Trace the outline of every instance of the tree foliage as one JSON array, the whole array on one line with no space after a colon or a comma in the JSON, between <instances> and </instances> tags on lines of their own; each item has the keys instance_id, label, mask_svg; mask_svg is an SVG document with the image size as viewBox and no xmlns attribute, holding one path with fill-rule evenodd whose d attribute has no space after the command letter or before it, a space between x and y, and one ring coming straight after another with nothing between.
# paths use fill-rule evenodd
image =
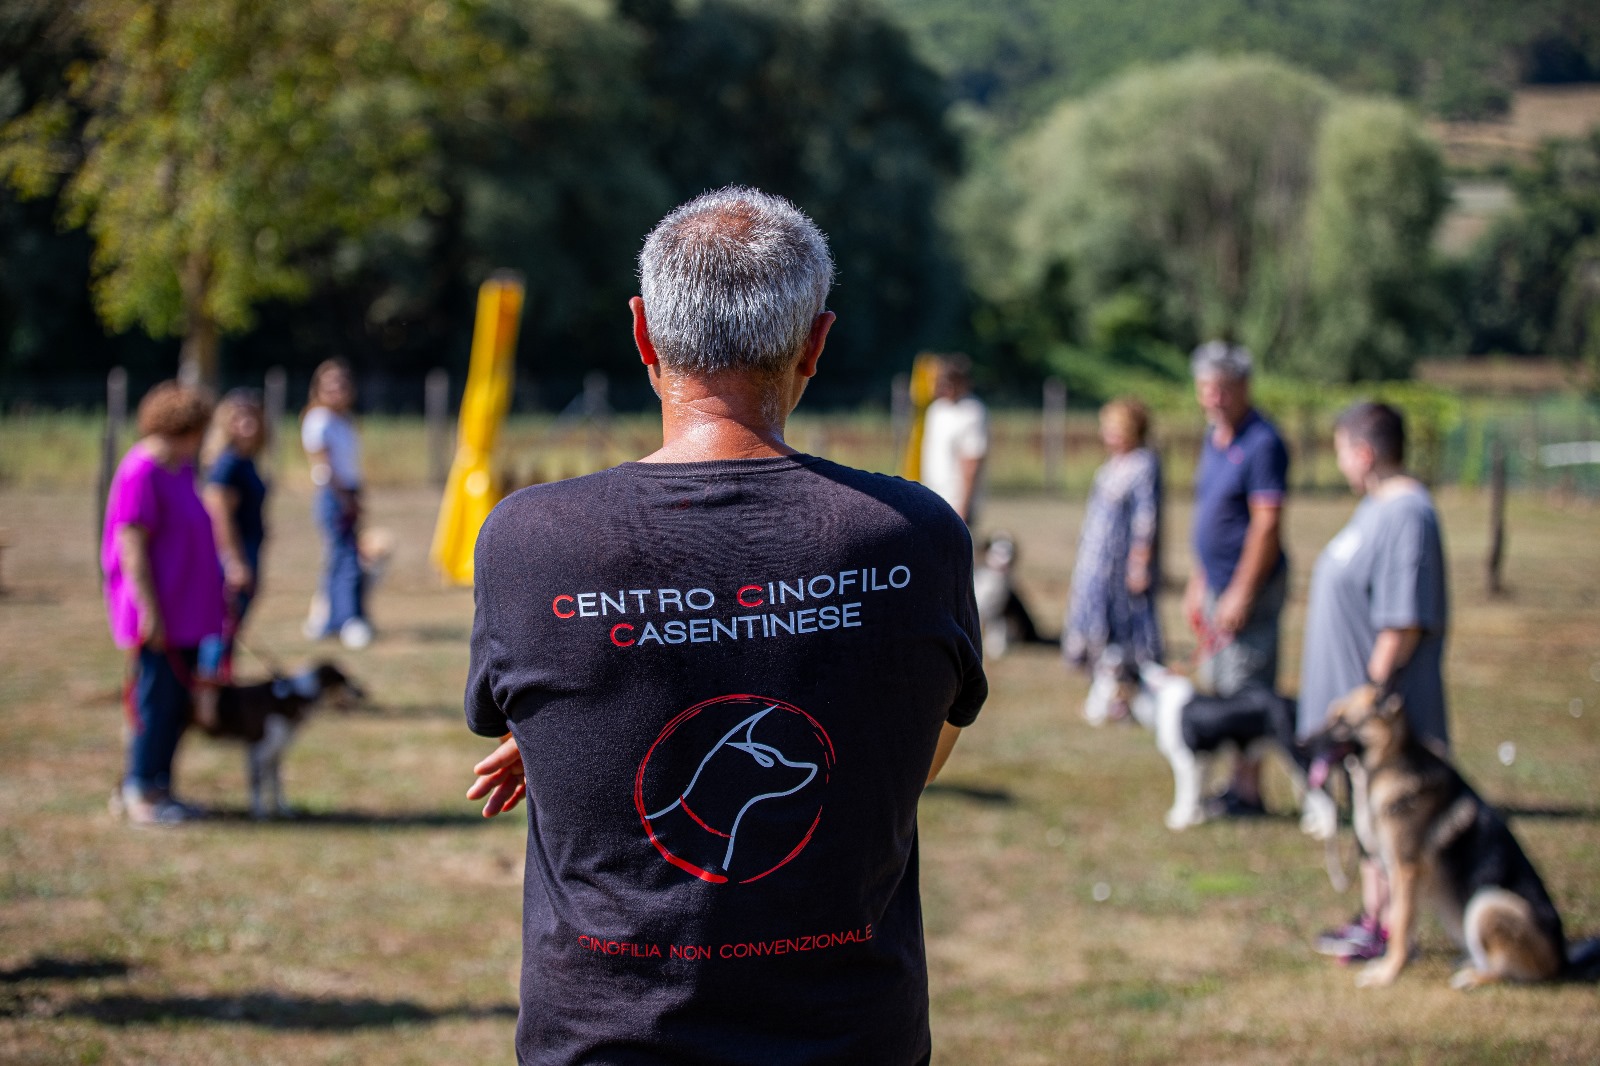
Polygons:
<instances>
[{"instance_id":1,"label":"tree foliage","mask_svg":"<svg viewBox=\"0 0 1600 1066\"><path fill-rule=\"evenodd\" d=\"M1417 122L1397 106L1343 98L1325 83L1272 60L1201 58L1130 74L1089 97L1063 106L972 178L957 214L971 250L974 284L1001 309L1022 309L1028 320L1011 331L1025 347L1043 306L1075 328L1064 338L1106 353L1153 341L1183 350L1209 336L1234 336L1254 349L1270 368L1290 368L1324 378L1403 374L1416 353L1426 317L1413 303L1427 286L1429 238L1444 202L1441 165Z\"/></svg>"},{"instance_id":2,"label":"tree foliage","mask_svg":"<svg viewBox=\"0 0 1600 1066\"><path fill-rule=\"evenodd\" d=\"M304 296L310 285L305 258L338 235L361 236L441 206L434 132L440 112L482 86L484 71L505 71L506 54L475 30L468 0L305 0L292 4L261 4L238 0L87 0L65 15L90 56L70 66L63 93L42 99L0 131L0 171L24 197L60 191L65 222L87 228L92 239L95 304L110 327L185 336L185 357L207 380L215 378L218 335L250 326L253 306L268 298Z\"/></svg>"},{"instance_id":3,"label":"tree foliage","mask_svg":"<svg viewBox=\"0 0 1600 1066\"><path fill-rule=\"evenodd\" d=\"M1498 222L1480 245L1468 269L1462 313L1469 324L1471 351L1554 354L1587 368L1591 382L1600 389L1600 130L1593 130L1586 138L1551 142L1543 146L1533 166L1515 177L1518 209Z\"/></svg>"},{"instance_id":4,"label":"tree foliage","mask_svg":"<svg viewBox=\"0 0 1600 1066\"><path fill-rule=\"evenodd\" d=\"M1266 53L1327 77L1348 91L1399 95L1445 117L1476 117L1504 110L1517 83L1600 79L1600 9L1590 0L1219 0L1073 0L996 0L982 5L960 0L886 0L956 87L959 95L998 116L1004 128L1042 115L1063 97L1091 91L1134 64L1173 61L1199 49L1220 54Z\"/></svg>"},{"instance_id":5,"label":"tree foliage","mask_svg":"<svg viewBox=\"0 0 1600 1066\"><path fill-rule=\"evenodd\" d=\"M238 333L224 348L232 365L348 355L402 374L464 359L473 287L494 268L516 267L528 278L523 365L539 377L636 368L627 340L625 299L636 290L632 262L647 228L677 202L723 183L750 183L790 196L830 233L839 269L829 379L874 377L960 316L960 279L934 204L961 164L960 143L945 123L946 87L877 8L849 0L782 9L736 0L623 0L614 11L557 0L370 0L257 5L89 0L71 23L86 63L63 49L58 67L77 71L63 86L39 76L22 115L6 126L0 163L17 189L58 191L68 223L85 223L94 237L97 304L112 327L193 334L196 323Z\"/></svg>"}]
</instances>

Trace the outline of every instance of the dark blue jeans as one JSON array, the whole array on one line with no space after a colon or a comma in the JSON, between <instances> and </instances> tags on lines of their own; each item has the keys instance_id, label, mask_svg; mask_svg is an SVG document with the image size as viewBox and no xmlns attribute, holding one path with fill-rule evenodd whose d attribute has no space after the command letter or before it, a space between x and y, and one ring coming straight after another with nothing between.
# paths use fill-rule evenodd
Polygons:
<instances>
[{"instance_id":1,"label":"dark blue jeans","mask_svg":"<svg viewBox=\"0 0 1600 1066\"><path fill-rule=\"evenodd\" d=\"M133 684L133 707L136 719L134 734L128 747L125 782L147 793L160 790L171 792L172 766L177 747L190 718L190 693L185 681L178 676L181 669L184 678L192 678L197 660L196 648L158 650L142 647L138 653L137 674Z\"/></svg>"},{"instance_id":2,"label":"dark blue jeans","mask_svg":"<svg viewBox=\"0 0 1600 1066\"><path fill-rule=\"evenodd\" d=\"M324 541L325 557L321 588L327 600L329 613L325 635L336 635L343 624L353 618L364 618L364 578L360 562L357 535L353 518L341 505L338 494L330 487L324 486L317 490L314 506L316 518Z\"/></svg>"}]
</instances>

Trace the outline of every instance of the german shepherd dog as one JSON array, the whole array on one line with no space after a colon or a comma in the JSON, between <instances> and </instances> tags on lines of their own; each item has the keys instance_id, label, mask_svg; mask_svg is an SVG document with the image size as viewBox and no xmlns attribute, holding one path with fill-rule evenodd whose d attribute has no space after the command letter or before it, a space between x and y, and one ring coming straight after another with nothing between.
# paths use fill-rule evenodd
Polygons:
<instances>
[{"instance_id":1,"label":"german shepherd dog","mask_svg":"<svg viewBox=\"0 0 1600 1066\"><path fill-rule=\"evenodd\" d=\"M1388 986L1409 961L1419 905L1425 898L1437 908L1448 933L1469 952L1470 960L1451 977L1451 986L1464 991L1495 982L1551 980L1569 974L1568 953L1561 920L1542 881L1504 821L1463 779L1456 769L1409 730L1399 694L1365 684L1333 705L1327 725L1312 741L1330 757L1359 754L1359 765L1351 768L1355 831L1366 853L1381 860L1390 884L1387 953L1364 966L1356 979L1360 987Z\"/></svg>"}]
</instances>

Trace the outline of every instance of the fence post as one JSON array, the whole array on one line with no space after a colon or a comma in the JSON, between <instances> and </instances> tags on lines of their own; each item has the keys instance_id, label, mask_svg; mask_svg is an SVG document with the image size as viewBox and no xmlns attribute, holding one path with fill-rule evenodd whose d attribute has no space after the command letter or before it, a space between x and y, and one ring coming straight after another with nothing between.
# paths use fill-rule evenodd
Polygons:
<instances>
[{"instance_id":1,"label":"fence post","mask_svg":"<svg viewBox=\"0 0 1600 1066\"><path fill-rule=\"evenodd\" d=\"M586 474L603 468L610 423L611 408L609 402L609 378L601 371L591 371L584 376L583 383L582 404L587 426L586 440L588 457Z\"/></svg>"},{"instance_id":2,"label":"fence post","mask_svg":"<svg viewBox=\"0 0 1600 1066\"><path fill-rule=\"evenodd\" d=\"M435 368L426 374L424 403L429 482L435 487L442 488L447 483L451 459L448 438L449 376L444 368Z\"/></svg>"},{"instance_id":3,"label":"fence post","mask_svg":"<svg viewBox=\"0 0 1600 1066\"><path fill-rule=\"evenodd\" d=\"M1315 405L1304 404L1300 406L1299 417L1300 444L1298 460L1301 470L1300 487L1302 491L1314 491L1317 486L1317 462L1318 440Z\"/></svg>"},{"instance_id":4,"label":"fence post","mask_svg":"<svg viewBox=\"0 0 1600 1066\"><path fill-rule=\"evenodd\" d=\"M119 457L120 443L127 417L128 397L128 377L125 368L115 367L107 375L107 406L97 483L96 520L93 539L97 574L102 574L99 560L110 485Z\"/></svg>"},{"instance_id":5,"label":"fence post","mask_svg":"<svg viewBox=\"0 0 1600 1066\"><path fill-rule=\"evenodd\" d=\"M1505 447L1497 435L1490 445L1491 465L1490 531L1487 564L1487 591L1492 598L1503 594L1501 571L1504 551L1507 463Z\"/></svg>"},{"instance_id":6,"label":"fence post","mask_svg":"<svg viewBox=\"0 0 1600 1066\"><path fill-rule=\"evenodd\" d=\"M891 439L891 461L886 469L899 470L910 438L912 415L912 404L910 392L910 375L904 372L893 375L890 387Z\"/></svg>"},{"instance_id":7,"label":"fence post","mask_svg":"<svg viewBox=\"0 0 1600 1066\"><path fill-rule=\"evenodd\" d=\"M280 365L268 369L264 377L263 402L263 422L264 438L262 452L269 478L275 478L279 470L279 447L282 424L287 403L287 379L285 370Z\"/></svg>"},{"instance_id":8,"label":"fence post","mask_svg":"<svg viewBox=\"0 0 1600 1066\"><path fill-rule=\"evenodd\" d=\"M1064 472L1066 422L1067 386L1062 380L1052 377L1044 382L1042 399L1043 405L1041 427L1041 447L1043 466L1043 484L1046 489L1057 488Z\"/></svg>"}]
</instances>

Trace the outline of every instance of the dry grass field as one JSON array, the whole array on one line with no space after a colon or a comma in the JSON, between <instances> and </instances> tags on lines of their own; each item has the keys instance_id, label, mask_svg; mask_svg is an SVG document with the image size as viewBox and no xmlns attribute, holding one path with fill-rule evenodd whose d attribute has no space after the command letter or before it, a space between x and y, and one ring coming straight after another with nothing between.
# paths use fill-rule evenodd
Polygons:
<instances>
[{"instance_id":1,"label":"dry grass field","mask_svg":"<svg viewBox=\"0 0 1600 1066\"><path fill-rule=\"evenodd\" d=\"M428 490L396 488L375 495L373 520L400 535L398 562L373 601L381 638L368 650L337 656L372 692L369 707L315 719L286 762L286 784L302 818L258 825L244 817L244 772L238 751L191 737L180 757L184 793L220 816L173 831L135 831L113 821L104 806L120 762L119 658L110 645L96 592L92 502L83 490L0 488L0 525L10 529L0 606L0 1063L417 1063L509 1061L515 1008L523 828L520 817L487 825L461 796L483 744L459 720L471 593L439 586L424 561L437 498ZM1456 957L1436 925L1425 926L1422 959L1389 991L1356 991L1352 973L1311 953L1315 931L1348 915L1356 901L1329 888L1320 850L1284 816L1170 833L1160 824L1171 782L1149 735L1133 727L1090 729L1077 713L1085 686L1045 650L1026 650L992 666L993 698L923 807L923 871L937 1064L1600 1062L1600 987L1574 985L1452 993L1445 983ZM1454 491L1441 498L1454 571L1456 629L1448 663L1460 764L1487 796L1505 806L1575 934L1600 935L1600 637L1597 511L1526 496L1513 500L1507 598L1490 602L1481 590L1487 504L1477 493ZM318 565L306 497L287 487L274 498L270 569L250 642L292 662L313 654L297 631ZM998 498L989 517L1020 535L1024 588L1049 632L1057 628L1081 509L1076 499ZM1344 520L1352 501L1334 495L1295 499L1290 524L1298 593L1287 619L1286 681L1295 677L1306 573L1316 551ZM1176 506L1167 550L1177 572L1187 511ZM1282 775L1268 780L1276 808L1286 810ZM1517 746L1509 767L1495 756L1505 740Z\"/></svg>"}]
</instances>

